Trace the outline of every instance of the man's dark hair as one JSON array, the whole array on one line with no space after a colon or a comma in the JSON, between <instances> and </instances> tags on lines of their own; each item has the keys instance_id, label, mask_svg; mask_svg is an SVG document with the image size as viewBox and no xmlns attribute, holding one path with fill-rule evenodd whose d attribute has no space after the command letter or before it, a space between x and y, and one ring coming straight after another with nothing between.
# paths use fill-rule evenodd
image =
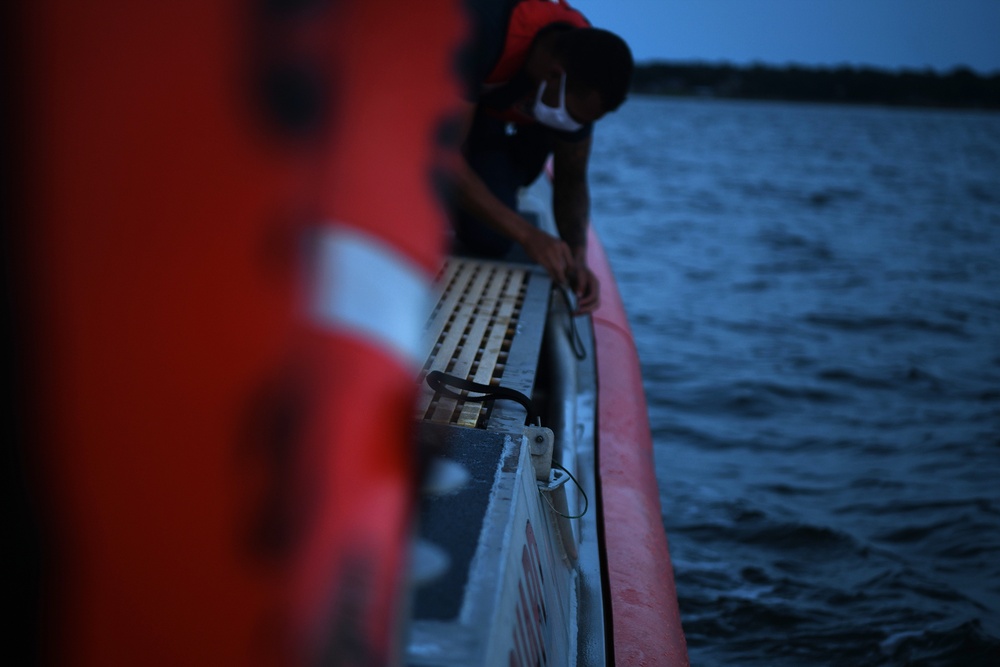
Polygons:
<instances>
[{"instance_id":1,"label":"man's dark hair","mask_svg":"<svg viewBox=\"0 0 1000 667\"><path fill-rule=\"evenodd\" d=\"M608 31L595 28L581 28L567 31L559 35L555 47L565 66L569 86L582 85L598 91L606 111L614 111L624 102L629 88L633 69L633 57L627 44L618 36Z\"/></svg>"}]
</instances>

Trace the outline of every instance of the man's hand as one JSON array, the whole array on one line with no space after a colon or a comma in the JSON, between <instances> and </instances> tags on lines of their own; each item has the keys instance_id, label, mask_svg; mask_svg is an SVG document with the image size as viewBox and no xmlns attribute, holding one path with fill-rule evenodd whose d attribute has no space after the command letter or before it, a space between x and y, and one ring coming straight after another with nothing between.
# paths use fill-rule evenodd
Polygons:
<instances>
[{"instance_id":1,"label":"man's hand","mask_svg":"<svg viewBox=\"0 0 1000 667\"><path fill-rule=\"evenodd\" d=\"M555 283L560 284L568 284L570 275L575 268L576 264L572 253L568 245L560 239L536 228L531 227L527 231L527 238L521 243L529 257L545 269Z\"/></svg>"},{"instance_id":2,"label":"man's hand","mask_svg":"<svg viewBox=\"0 0 1000 667\"><path fill-rule=\"evenodd\" d=\"M576 315L591 314L600 304L600 285L598 280L585 262L577 261L571 274L572 280L572 287L578 299Z\"/></svg>"},{"instance_id":3,"label":"man's hand","mask_svg":"<svg viewBox=\"0 0 1000 667\"><path fill-rule=\"evenodd\" d=\"M574 253L564 241L532 226L529 236L523 244L529 257L543 267L556 284L569 286L577 296L577 309L574 315L582 315L592 313L600 305L600 283L586 263L586 250L583 248Z\"/></svg>"}]
</instances>

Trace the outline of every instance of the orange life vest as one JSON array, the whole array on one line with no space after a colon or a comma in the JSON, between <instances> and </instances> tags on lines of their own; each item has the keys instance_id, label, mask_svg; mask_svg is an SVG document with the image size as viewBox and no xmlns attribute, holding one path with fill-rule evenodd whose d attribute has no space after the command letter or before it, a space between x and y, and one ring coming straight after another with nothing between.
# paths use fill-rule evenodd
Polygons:
<instances>
[{"instance_id":1,"label":"orange life vest","mask_svg":"<svg viewBox=\"0 0 1000 667\"><path fill-rule=\"evenodd\" d=\"M509 22L503 50L498 62L484 81L486 85L490 86L507 82L523 67L534 38L542 28L557 23L564 23L576 28L590 27L589 21L578 11L570 7L565 0L552 1L548 0L523 0L515 6Z\"/></svg>"}]
</instances>

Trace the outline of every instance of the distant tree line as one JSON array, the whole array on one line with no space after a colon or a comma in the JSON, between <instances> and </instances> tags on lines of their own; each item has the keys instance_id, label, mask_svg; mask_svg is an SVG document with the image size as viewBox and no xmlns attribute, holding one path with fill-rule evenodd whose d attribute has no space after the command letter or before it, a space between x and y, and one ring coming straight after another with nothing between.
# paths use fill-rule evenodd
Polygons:
<instances>
[{"instance_id":1,"label":"distant tree line","mask_svg":"<svg viewBox=\"0 0 1000 667\"><path fill-rule=\"evenodd\" d=\"M798 66L779 67L760 65L745 67L705 64L653 62L644 64L637 64L632 83L632 92L649 94L778 100L967 108L1000 110L1000 72L986 77L962 66L943 74L930 70L893 72L865 67L814 68Z\"/></svg>"}]
</instances>

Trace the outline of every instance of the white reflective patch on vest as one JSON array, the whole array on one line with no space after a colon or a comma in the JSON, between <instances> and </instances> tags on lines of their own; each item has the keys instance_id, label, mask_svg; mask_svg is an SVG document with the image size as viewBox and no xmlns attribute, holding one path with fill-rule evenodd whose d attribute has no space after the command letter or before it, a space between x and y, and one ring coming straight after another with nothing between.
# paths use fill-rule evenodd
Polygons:
<instances>
[{"instance_id":1,"label":"white reflective patch on vest","mask_svg":"<svg viewBox=\"0 0 1000 667\"><path fill-rule=\"evenodd\" d=\"M373 340L403 359L407 364L418 368L425 360L423 332L430 310L432 289L430 280L422 270L406 257L374 237L344 227L322 227L317 235L315 276L310 307L311 314L318 322L331 327L344 329Z\"/></svg>"}]
</instances>

